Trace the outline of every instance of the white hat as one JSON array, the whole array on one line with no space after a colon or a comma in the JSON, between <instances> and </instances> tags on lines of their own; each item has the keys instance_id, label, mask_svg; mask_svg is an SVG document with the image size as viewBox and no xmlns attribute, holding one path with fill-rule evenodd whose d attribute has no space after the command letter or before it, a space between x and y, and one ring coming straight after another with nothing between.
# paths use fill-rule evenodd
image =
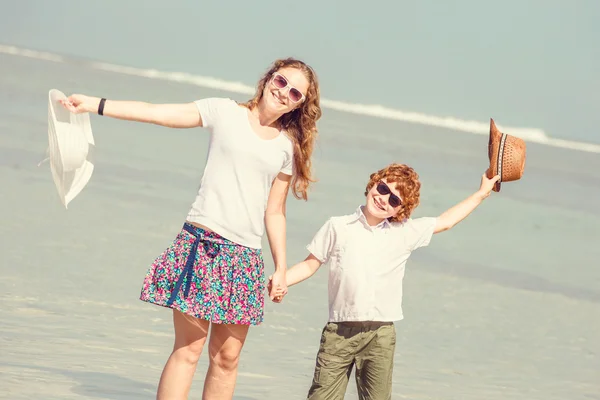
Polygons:
<instances>
[{"instance_id":1,"label":"white hat","mask_svg":"<svg viewBox=\"0 0 600 400\"><path fill-rule=\"evenodd\" d=\"M61 201L65 207L78 195L88 182L91 177L94 167L91 157L94 149L94 141L90 121L89 113L75 114L66 109L59 101L67 98L61 91L52 88L49 92L48 117L48 130L49 144L48 153L52 175Z\"/></svg>"}]
</instances>

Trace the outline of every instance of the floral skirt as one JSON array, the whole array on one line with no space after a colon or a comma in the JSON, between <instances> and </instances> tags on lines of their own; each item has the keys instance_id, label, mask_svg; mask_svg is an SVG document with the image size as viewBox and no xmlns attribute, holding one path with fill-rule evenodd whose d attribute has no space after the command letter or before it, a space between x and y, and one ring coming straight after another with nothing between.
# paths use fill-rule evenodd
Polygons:
<instances>
[{"instance_id":1,"label":"floral skirt","mask_svg":"<svg viewBox=\"0 0 600 400\"><path fill-rule=\"evenodd\" d=\"M237 244L215 233L185 223L181 231L170 246L154 261L144 280L140 298L143 301L178 310L185 314L219 324L231 324L258 325L263 321L265 281L262 251Z\"/></svg>"}]
</instances>

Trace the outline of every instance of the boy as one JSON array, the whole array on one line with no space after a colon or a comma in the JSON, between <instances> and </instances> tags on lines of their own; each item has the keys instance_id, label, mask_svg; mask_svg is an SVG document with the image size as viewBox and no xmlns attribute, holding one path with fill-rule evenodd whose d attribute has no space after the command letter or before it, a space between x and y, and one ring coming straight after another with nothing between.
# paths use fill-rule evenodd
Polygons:
<instances>
[{"instance_id":1,"label":"boy","mask_svg":"<svg viewBox=\"0 0 600 400\"><path fill-rule=\"evenodd\" d=\"M307 259L287 270L287 285L292 286L312 276L323 263L329 263L329 321L323 330L312 384L307 399L316 400L343 399L352 369L356 365L356 383L360 399L391 399L392 374L396 335L393 322L402 319L402 284L406 262L413 250L428 245L433 234L448 230L468 216L490 193L499 176L489 179L484 174L478 191L436 218L424 218L410 219L410 215L419 204L420 184L417 173L411 168L402 164L392 164L370 176L366 189L366 203L353 214L330 218L317 233L307 248L310 253ZM280 302L284 293L280 291L275 293L275 301Z\"/></svg>"}]
</instances>

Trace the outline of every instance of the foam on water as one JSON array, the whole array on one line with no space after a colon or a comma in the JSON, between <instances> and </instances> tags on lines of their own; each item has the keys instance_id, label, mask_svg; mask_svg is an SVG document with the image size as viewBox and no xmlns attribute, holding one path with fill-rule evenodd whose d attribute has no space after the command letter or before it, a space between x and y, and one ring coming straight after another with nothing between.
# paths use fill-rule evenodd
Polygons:
<instances>
[{"instance_id":1,"label":"foam on water","mask_svg":"<svg viewBox=\"0 0 600 400\"><path fill-rule=\"evenodd\" d=\"M389 108L381 105L350 103L322 98L320 103L323 107L343 112L379 118L396 120L418 124L445 128L467 133L489 135L489 121L464 120L456 117L443 117ZM212 77L195 75L183 72L171 72L125 66L107 63L89 61L87 66L99 70L141 77L171 81L242 94L251 95L255 92L255 88L240 82L228 81ZM541 129L525 127L514 127L497 124L502 131L520 137L529 142L538 143L554 147L594 153L600 153L600 145L582 142L551 138ZM68 63L69 59L65 57L51 53L19 48L0 44L0 53L33 58L50 61Z\"/></svg>"}]
</instances>

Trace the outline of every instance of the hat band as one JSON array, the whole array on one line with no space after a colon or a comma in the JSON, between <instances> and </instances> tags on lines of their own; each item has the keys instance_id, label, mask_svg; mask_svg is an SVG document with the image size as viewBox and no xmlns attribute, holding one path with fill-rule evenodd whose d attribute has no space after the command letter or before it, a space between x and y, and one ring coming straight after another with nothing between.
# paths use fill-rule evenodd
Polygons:
<instances>
[{"instance_id":1,"label":"hat band","mask_svg":"<svg viewBox=\"0 0 600 400\"><path fill-rule=\"evenodd\" d=\"M497 173L500 177L500 183L502 180L502 168L503 158L505 143L507 135L503 133L502 136L498 152L497 165Z\"/></svg>"}]
</instances>

